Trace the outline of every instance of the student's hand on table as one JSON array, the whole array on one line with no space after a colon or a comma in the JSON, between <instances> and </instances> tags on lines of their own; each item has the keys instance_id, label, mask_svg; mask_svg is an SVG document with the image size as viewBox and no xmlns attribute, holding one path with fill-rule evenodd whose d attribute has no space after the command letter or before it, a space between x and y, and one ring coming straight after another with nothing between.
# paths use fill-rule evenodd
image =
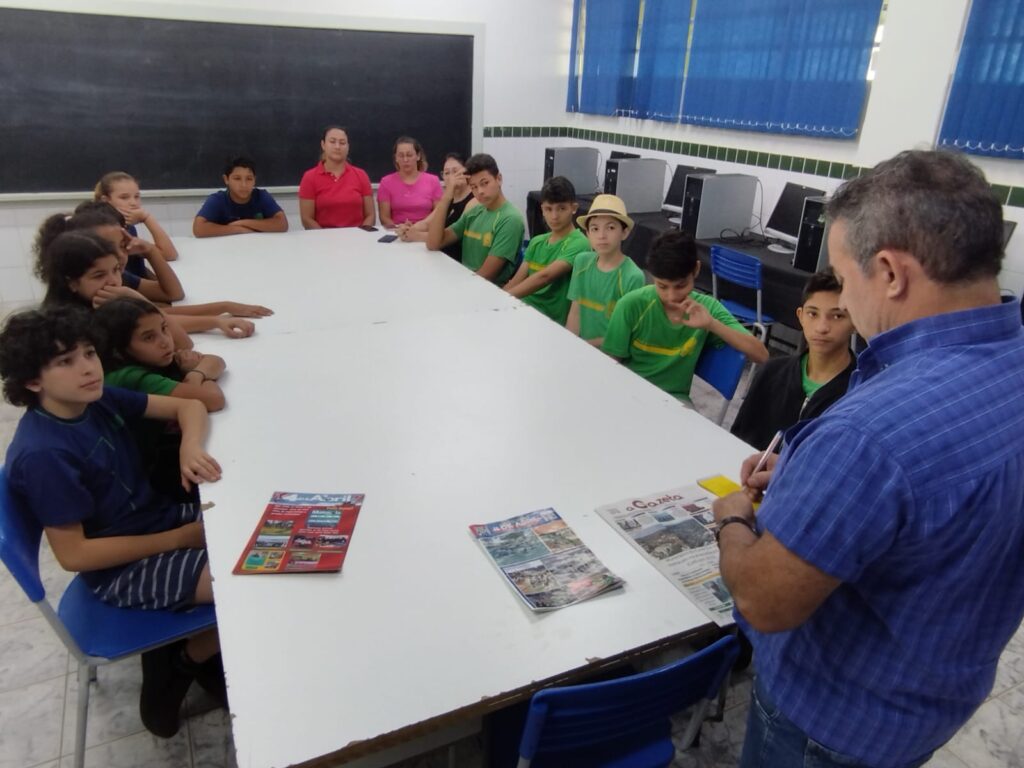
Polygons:
<instances>
[{"instance_id":1,"label":"student's hand on table","mask_svg":"<svg viewBox=\"0 0 1024 768\"><path fill-rule=\"evenodd\" d=\"M121 297L137 298L149 302L140 293L126 286L107 286L102 288L94 295L92 303L94 308L98 307L107 302L113 299Z\"/></svg>"},{"instance_id":2,"label":"student's hand on table","mask_svg":"<svg viewBox=\"0 0 1024 768\"><path fill-rule=\"evenodd\" d=\"M180 450L181 483L183 488L187 491L191 490L192 484L200 484L205 481L214 482L221 478L221 468L218 462L200 446L183 443Z\"/></svg>"},{"instance_id":3,"label":"student's hand on table","mask_svg":"<svg viewBox=\"0 0 1024 768\"><path fill-rule=\"evenodd\" d=\"M682 313L681 322L686 326L699 329L707 329L711 324L713 319L710 314L704 306L691 298L687 298L678 306Z\"/></svg>"},{"instance_id":4,"label":"student's hand on table","mask_svg":"<svg viewBox=\"0 0 1024 768\"><path fill-rule=\"evenodd\" d=\"M406 240L406 236L410 229L412 225L407 222L399 224L395 227L394 232L400 239L404 241Z\"/></svg>"},{"instance_id":5,"label":"student's hand on table","mask_svg":"<svg viewBox=\"0 0 1024 768\"><path fill-rule=\"evenodd\" d=\"M225 316L217 319L218 326L225 336L232 338L243 338L251 336L255 331L255 324L250 321L230 316Z\"/></svg>"},{"instance_id":6,"label":"student's hand on table","mask_svg":"<svg viewBox=\"0 0 1024 768\"><path fill-rule=\"evenodd\" d=\"M740 482L744 489L743 493L753 502L760 502L767 488L780 455L774 453L770 454L763 469L757 473L753 472L760 460L762 454L756 453L748 457L741 465Z\"/></svg>"},{"instance_id":7,"label":"student's hand on table","mask_svg":"<svg viewBox=\"0 0 1024 768\"><path fill-rule=\"evenodd\" d=\"M180 537L178 549L201 549L206 547L204 524L200 521L195 521L179 527L177 530Z\"/></svg>"},{"instance_id":8,"label":"student's hand on table","mask_svg":"<svg viewBox=\"0 0 1024 768\"><path fill-rule=\"evenodd\" d=\"M192 371L199 363L204 355L194 350L177 350L174 354L177 365L184 372Z\"/></svg>"},{"instance_id":9,"label":"student's hand on table","mask_svg":"<svg viewBox=\"0 0 1024 768\"><path fill-rule=\"evenodd\" d=\"M231 301L224 302L227 313L233 316L240 317L244 317L259 318L273 315L274 311L262 305L245 304Z\"/></svg>"}]
</instances>

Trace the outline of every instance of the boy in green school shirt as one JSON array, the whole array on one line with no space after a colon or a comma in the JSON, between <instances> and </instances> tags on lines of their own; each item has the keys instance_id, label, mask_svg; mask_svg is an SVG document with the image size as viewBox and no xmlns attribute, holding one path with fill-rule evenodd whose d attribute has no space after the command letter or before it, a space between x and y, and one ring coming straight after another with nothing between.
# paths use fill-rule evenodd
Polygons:
<instances>
[{"instance_id":1,"label":"boy in green school shirt","mask_svg":"<svg viewBox=\"0 0 1024 768\"><path fill-rule=\"evenodd\" d=\"M464 167L470 188L479 205L467 211L449 228L444 228L444 216L430 216L426 243L429 250L436 251L462 240L462 264L489 281L503 286L514 273L525 230L524 219L518 210L504 197L501 186L502 178L493 156L481 153L471 156ZM453 200L455 184L448 184L438 205L443 210L447 210Z\"/></svg>"},{"instance_id":2,"label":"boy in green school shirt","mask_svg":"<svg viewBox=\"0 0 1024 768\"><path fill-rule=\"evenodd\" d=\"M525 253L524 260L514 276L505 287L506 291L533 307L561 325L565 324L571 304L567 294L576 255L590 251L589 241L574 225L573 218L578 208L575 190L571 182L564 177L556 176L546 182L541 191L541 209L545 222L550 230L531 239Z\"/></svg>"},{"instance_id":3,"label":"boy in green school shirt","mask_svg":"<svg viewBox=\"0 0 1024 768\"><path fill-rule=\"evenodd\" d=\"M754 363L767 362L769 355L766 347L752 335L714 298L694 291L694 282L701 269L693 239L686 233L671 231L663 234L652 245L646 266L654 279L654 284L632 292L619 301L609 322L602 349L619 360L636 373L675 397L687 402L697 360L707 340L718 346L725 343L742 352Z\"/></svg>"},{"instance_id":4,"label":"boy in green school shirt","mask_svg":"<svg viewBox=\"0 0 1024 768\"><path fill-rule=\"evenodd\" d=\"M572 302L565 326L594 346L600 347L617 302L627 293L644 285L645 279L642 270L622 252L621 245L633 227L633 221L627 214L623 200L613 195L598 195L594 200L588 214L577 219L577 223L584 229L593 252L579 255L575 261L567 295Z\"/></svg>"}]
</instances>

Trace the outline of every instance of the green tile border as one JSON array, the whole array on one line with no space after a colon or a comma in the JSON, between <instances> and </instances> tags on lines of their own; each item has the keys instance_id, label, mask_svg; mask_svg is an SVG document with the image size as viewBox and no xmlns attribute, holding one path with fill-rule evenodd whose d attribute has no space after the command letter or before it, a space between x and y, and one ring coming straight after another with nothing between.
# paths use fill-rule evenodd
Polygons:
<instances>
[{"instance_id":1,"label":"green tile border","mask_svg":"<svg viewBox=\"0 0 1024 768\"><path fill-rule=\"evenodd\" d=\"M708 159L845 180L856 178L868 169L842 162L769 153L757 150L695 143L633 134L616 133L566 126L486 126L483 130L483 138L570 138L615 145L627 148L664 152L696 159ZM1024 187L991 184L993 191L1003 205L1024 208Z\"/></svg>"}]
</instances>

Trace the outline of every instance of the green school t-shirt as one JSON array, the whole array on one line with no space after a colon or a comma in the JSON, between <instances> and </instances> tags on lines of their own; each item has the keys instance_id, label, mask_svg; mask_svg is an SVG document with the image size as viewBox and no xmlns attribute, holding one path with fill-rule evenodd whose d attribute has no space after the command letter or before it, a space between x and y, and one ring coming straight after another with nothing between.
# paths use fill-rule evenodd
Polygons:
<instances>
[{"instance_id":1,"label":"green school t-shirt","mask_svg":"<svg viewBox=\"0 0 1024 768\"><path fill-rule=\"evenodd\" d=\"M580 337L586 340L603 337L617 303L625 294L644 286L645 280L642 270L627 256L617 268L609 272L601 271L597 265L598 255L593 252L577 255L568 291L568 299L579 303Z\"/></svg>"},{"instance_id":2,"label":"green school t-shirt","mask_svg":"<svg viewBox=\"0 0 1024 768\"><path fill-rule=\"evenodd\" d=\"M674 324L668 319L655 287L651 285L631 293L619 301L608 325L602 348L605 352L622 359L628 368L673 396L688 398L697 360L709 335L714 346L720 346L725 342L704 330ZM690 298L702 304L713 318L730 328L747 333L746 329L713 297L692 291Z\"/></svg>"},{"instance_id":3,"label":"green school t-shirt","mask_svg":"<svg viewBox=\"0 0 1024 768\"><path fill-rule=\"evenodd\" d=\"M135 365L129 365L106 373L104 377L105 384L135 391L158 395L169 395L180 382L176 381L150 369Z\"/></svg>"},{"instance_id":4,"label":"green school t-shirt","mask_svg":"<svg viewBox=\"0 0 1024 768\"><path fill-rule=\"evenodd\" d=\"M588 252L590 248L589 242L582 232L574 228L569 234L554 244L549 243L550 233L541 234L531 239L525 253L524 260L528 268L528 276L540 271L557 261L563 261L572 266L578 254ZM572 270L522 300L561 325L565 324L571 303L567 296Z\"/></svg>"},{"instance_id":5,"label":"green school t-shirt","mask_svg":"<svg viewBox=\"0 0 1024 768\"><path fill-rule=\"evenodd\" d=\"M816 382L809 378L807 371L808 359L806 352L801 358L802 387L806 397L810 398L825 384Z\"/></svg>"},{"instance_id":6,"label":"green school t-shirt","mask_svg":"<svg viewBox=\"0 0 1024 768\"><path fill-rule=\"evenodd\" d=\"M489 254L504 259L506 263L494 282L501 286L511 278L523 239L525 229L523 217L511 203L507 201L493 212L480 205L476 206L463 214L450 228L461 240L463 265L475 272L482 266Z\"/></svg>"}]
</instances>

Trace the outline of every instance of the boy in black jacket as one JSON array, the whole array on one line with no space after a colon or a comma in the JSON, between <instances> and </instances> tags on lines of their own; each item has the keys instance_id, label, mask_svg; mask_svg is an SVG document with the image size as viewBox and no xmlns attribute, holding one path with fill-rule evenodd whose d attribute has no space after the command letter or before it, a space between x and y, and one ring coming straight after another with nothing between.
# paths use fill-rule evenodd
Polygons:
<instances>
[{"instance_id":1,"label":"boy in black jacket","mask_svg":"<svg viewBox=\"0 0 1024 768\"><path fill-rule=\"evenodd\" d=\"M787 428L800 421L818 416L846 392L850 376L857 363L849 347L854 328L848 314L840 305L840 286L830 268L811 276L803 291L803 302L797 313L807 345L807 350L804 354L772 359L758 370L732 427L732 433L759 450L764 450L778 430Z\"/></svg>"}]
</instances>

